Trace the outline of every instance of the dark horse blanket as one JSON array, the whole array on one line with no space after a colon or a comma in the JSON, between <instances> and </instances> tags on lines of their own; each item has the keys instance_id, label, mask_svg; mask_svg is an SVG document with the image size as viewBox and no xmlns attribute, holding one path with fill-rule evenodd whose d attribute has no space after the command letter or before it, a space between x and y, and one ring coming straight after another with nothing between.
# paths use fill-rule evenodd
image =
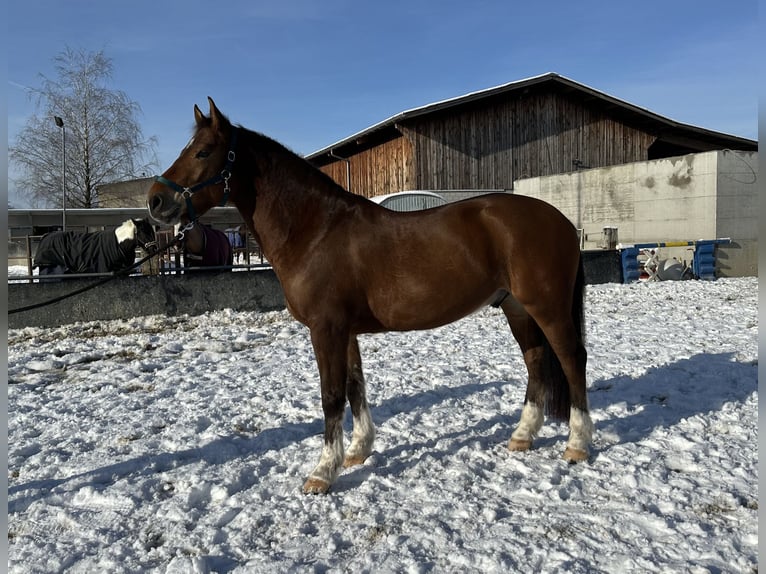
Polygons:
<instances>
[{"instance_id":1,"label":"dark horse blanket","mask_svg":"<svg viewBox=\"0 0 766 574\"><path fill-rule=\"evenodd\" d=\"M66 273L106 273L120 270L133 264L135 257L135 251L133 243L128 250L121 248L113 230L88 233L68 232L54 232L43 235L34 258L34 265L41 268L60 266L64 268Z\"/></svg>"},{"instance_id":2,"label":"dark horse blanket","mask_svg":"<svg viewBox=\"0 0 766 574\"><path fill-rule=\"evenodd\" d=\"M61 231L49 233L42 237L34 258L34 267L40 267L40 274L61 273L108 273L122 270L134 264L136 246L144 248L155 239L153 226L145 219L130 219L116 229L86 233Z\"/></svg>"},{"instance_id":3,"label":"dark horse blanket","mask_svg":"<svg viewBox=\"0 0 766 574\"><path fill-rule=\"evenodd\" d=\"M218 266L231 266L233 263L233 252L227 235L223 232L203 224L198 224L203 232L203 249L201 254L192 253L185 249L185 266L203 267Z\"/></svg>"}]
</instances>

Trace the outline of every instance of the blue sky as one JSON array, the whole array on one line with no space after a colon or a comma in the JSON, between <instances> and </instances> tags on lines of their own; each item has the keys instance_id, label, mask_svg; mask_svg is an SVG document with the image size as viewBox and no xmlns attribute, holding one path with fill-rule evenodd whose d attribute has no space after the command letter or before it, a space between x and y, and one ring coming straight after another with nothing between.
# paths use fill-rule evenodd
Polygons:
<instances>
[{"instance_id":1,"label":"blue sky","mask_svg":"<svg viewBox=\"0 0 766 574\"><path fill-rule=\"evenodd\" d=\"M139 119L145 136L157 136L159 172L170 165L190 137L195 102L205 111L208 95L231 120L273 137L300 154L308 154L407 109L548 72L555 72L671 119L756 140L758 115L757 1L745 0L728 4L704 0L582 1L405 1L367 2L348 0L217 1L177 0L106 2L99 0L12 0L7 6L8 94L8 135L10 144L35 108L24 88L40 86L40 74L54 78L53 58L67 47L95 51L103 49L114 65L113 88L126 92L143 110ZM10 201L19 208L25 204L9 181Z\"/></svg>"}]
</instances>

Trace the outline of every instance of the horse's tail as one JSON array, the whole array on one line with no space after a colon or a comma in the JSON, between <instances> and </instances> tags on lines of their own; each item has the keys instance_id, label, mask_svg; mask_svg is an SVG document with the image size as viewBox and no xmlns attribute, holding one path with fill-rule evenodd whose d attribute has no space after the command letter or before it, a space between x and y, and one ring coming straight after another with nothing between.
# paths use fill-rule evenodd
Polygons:
<instances>
[{"instance_id":1,"label":"horse's tail","mask_svg":"<svg viewBox=\"0 0 766 574\"><path fill-rule=\"evenodd\" d=\"M558 358L551 347L547 339L544 336L542 362L543 376L546 386L546 392L545 412L549 415L560 420L569 421L571 402L569 385ZM575 283L574 283L571 313L576 332L577 353L584 352L584 288L585 282L582 255L580 255Z\"/></svg>"}]
</instances>

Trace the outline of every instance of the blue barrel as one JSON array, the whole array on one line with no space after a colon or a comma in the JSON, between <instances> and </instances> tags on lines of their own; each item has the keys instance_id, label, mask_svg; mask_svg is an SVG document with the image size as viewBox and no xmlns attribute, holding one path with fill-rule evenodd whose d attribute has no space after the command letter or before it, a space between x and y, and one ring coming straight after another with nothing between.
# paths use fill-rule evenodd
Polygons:
<instances>
[{"instance_id":1,"label":"blue barrel","mask_svg":"<svg viewBox=\"0 0 766 574\"><path fill-rule=\"evenodd\" d=\"M714 252L716 247L715 243L701 243L696 245L694 254L692 267L694 275L700 279L711 280L715 280L715 257Z\"/></svg>"},{"instance_id":2,"label":"blue barrel","mask_svg":"<svg viewBox=\"0 0 766 574\"><path fill-rule=\"evenodd\" d=\"M636 247L627 247L621 250L622 273L623 283L631 283L639 280L640 273L639 270L638 259L639 249Z\"/></svg>"}]
</instances>

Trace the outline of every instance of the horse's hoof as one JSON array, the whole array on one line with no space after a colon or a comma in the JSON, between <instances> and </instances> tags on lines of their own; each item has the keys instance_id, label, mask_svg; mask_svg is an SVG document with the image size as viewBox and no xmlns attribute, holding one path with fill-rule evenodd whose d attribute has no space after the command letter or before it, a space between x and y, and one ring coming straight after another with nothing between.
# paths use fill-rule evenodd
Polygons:
<instances>
[{"instance_id":1,"label":"horse's hoof","mask_svg":"<svg viewBox=\"0 0 766 574\"><path fill-rule=\"evenodd\" d=\"M531 450L532 442L531 440L521 440L511 438L508 444L508 449L511 451L518 451L518 452Z\"/></svg>"},{"instance_id":2,"label":"horse's hoof","mask_svg":"<svg viewBox=\"0 0 766 574\"><path fill-rule=\"evenodd\" d=\"M567 447L563 455L563 459L572 464L584 461L588 459L588 453L585 451L568 447Z\"/></svg>"},{"instance_id":3,"label":"horse's hoof","mask_svg":"<svg viewBox=\"0 0 766 574\"><path fill-rule=\"evenodd\" d=\"M328 492L330 488L330 483L320 479L311 477L305 483L303 487L303 494L324 494Z\"/></svg>"},{"instance_id":4,"label":"horse's hoof","mask_svg":"<svg viewBox=\"0 0 766 574\"><path fill-rule=\"evenodd\" d=\"M356 455L358 456L347 456L344 461L343 466L344 468L348 468L353 466L360 465L364 463L367 457L366 456L362 456Z\"/></svg>"}]
</instances>

